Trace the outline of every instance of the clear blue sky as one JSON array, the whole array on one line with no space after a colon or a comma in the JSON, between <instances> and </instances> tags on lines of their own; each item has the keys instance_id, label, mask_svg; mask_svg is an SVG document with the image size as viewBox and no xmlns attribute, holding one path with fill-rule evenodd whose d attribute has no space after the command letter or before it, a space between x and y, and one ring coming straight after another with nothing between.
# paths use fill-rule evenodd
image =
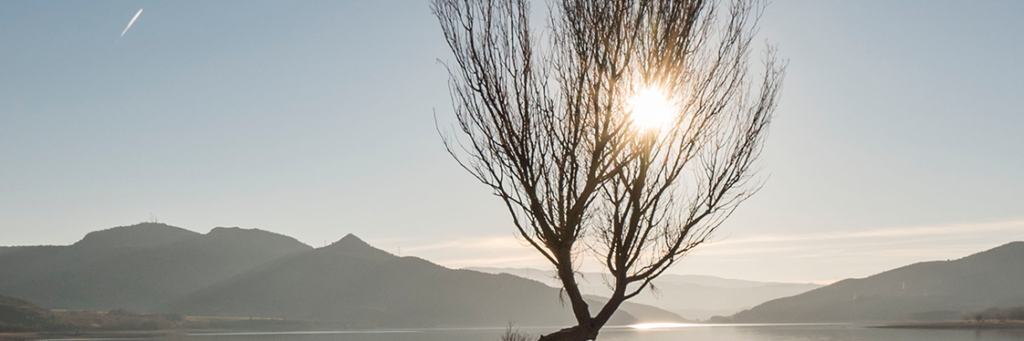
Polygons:
<instances>
[{"instance_id":1,"label":"clear blue sky","mask_svg":"<svg viewBox=\"0 0 1024 341\"><path fill-rule=\"evenodd\" d=\"M444 122L452 121L446 73L437 60L450 57L426 0L300 2L217 1L0 2L0 245L70 244L92 230L149 220L152 213L162 222L202 232L216 226L252 227L283 233L317 246L352 232L390 251L418 255L449 266L543 266L530 250L516 244L503 206L445 155L434 125L434 112ZM762 18L761 34L790 62L783 97L764 158L769 183L718 232L719 239L672 271L752 279L792 281L823 281L866 275L911 262L958 257L1024 237L1024 5L1022 1L799 1L775 0ZM119 35L140 7L145 10L122 39Z\"/></svg>"}]
</instances>

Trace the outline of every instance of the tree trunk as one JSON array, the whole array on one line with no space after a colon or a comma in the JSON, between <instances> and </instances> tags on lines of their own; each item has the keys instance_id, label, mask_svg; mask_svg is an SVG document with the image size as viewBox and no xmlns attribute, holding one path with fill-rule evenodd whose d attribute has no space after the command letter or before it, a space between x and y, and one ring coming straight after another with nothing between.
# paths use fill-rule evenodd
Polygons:
<instances>
[{"instance_id":1,"label":"tree trunk","mask_svg":"<svg viewBox=\"0 0 1024 341\"><path fill-rule=\"evenodd\" d=\"M591 317L588 306L575 281L571 268L562 267L561 264L571 264L571 261L558 264L559 273L573 308L579 324L577 326L560 330L551 334L541 336L537 341L583 341L596 340L600 330L618 308L624 300L625 282L621 279L616 280L616 289L597 316Z\"/></svg>"},{"instance_id":2,"label":"tree trunk","mask_svg":"<svg viewBox=\"0 0 1024 341\"><path fill-rule=\"evenodd\" d=\"M578 284L575 280L575 273L572 268L573 262L571 252L572 244L566 245L555 251L558 262L556 266L558 276L562 283L563 289L569 300L570 305L577 322L577 326L588 326L592 325L591 317L588 304L584 298L582 293L579 289Z\"/></svg>"},{"instance_id":3,"label":"tree trunk","mask_svg":"<svg viewBox=\"0 0 1024 341\"><path fill-rule=\"evenodd\" d=\"M541 336L537 341L584 341L595 340L598 333L598 329L583 328L579 326L568 328L566 328L550 334Z\"/></svg>"}]
</instances>

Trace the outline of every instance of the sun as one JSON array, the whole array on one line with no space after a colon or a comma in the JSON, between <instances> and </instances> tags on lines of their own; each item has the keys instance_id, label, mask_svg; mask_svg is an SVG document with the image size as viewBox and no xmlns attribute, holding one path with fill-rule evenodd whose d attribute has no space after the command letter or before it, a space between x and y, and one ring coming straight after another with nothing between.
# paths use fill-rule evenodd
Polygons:
<instances>
[{"instance_id":1,"label":"sun","mask_svg":"<svg viewBox=\"0 0 1024 341\"><path fill-rule=\"evenodd\" d=\"M630 118L634 124L640 127L648 129L659 128L669 123L675 114L675 109L661 91L653 88L645 88L637 93L636 97L630 102L631 106Z\"/></svg>"}]
</instances>

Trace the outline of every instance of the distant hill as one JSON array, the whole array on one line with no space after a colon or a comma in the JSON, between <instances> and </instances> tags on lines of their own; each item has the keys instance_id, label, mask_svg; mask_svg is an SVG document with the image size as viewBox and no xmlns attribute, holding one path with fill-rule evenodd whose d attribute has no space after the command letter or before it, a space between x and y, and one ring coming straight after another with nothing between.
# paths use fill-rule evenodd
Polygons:
<instances>
[{"instance_id":1,"label":"distant hill","mask_svg":"<svg viewBox=\"0 0 1024 341\"><path fill-rule=\"evenodd\" d=\"M233 228L216 228L204 235L163 224L145 223L89 233L81 241L69 246L20 247L16 250L0 253L0 293L26 299L47 308L109 310L119 308L144 311L153 310L183 296L283 256L313 249L292 238L264 231Z\"/></svg>"},{"instance_id":2,"label":"distant hill","mask_svg":"<svg viewBox=\"0 0 1024 341\"><path fill-rule=\"evenodd\" d=\"M572 323L571 312L559 304L558 291L538 282L509 275L496 275L467 270L452 270L415 257L399 257L372 247L353 235L349 235L339 241L326 247L284 258L197 293L167 308L187 314L270 317L316 319L352 328L500 326L514 320L518 325L549 326L564 326ZM663 320L682 320L679 316L653 307L631 305L624 308L624 312L613 317L612 324L625 324L638 322L629 312Z\"/></svg>"},{"instance_id":3,"label":"distant hill","mask_svg":"<svg viewBox=\"0 0 1024 341\"><path fill-rule=\"evenodd\" d=\"M685 318L705 320L716 315L727 316L771 300L803 293L823 286L809 283L773 283L720 278L713 276L664 274L654 281L657 293L646 291L629 301L654 306L676 313ZM466 268L489 273L506 273L539 281L553 287L560 287L553 271L517 268ZM588 273L584 272L579 280L582 290L588 294L608 296L610 292L600 273Z\"/></svg>"},{"instance_id":4,"label":"distant hill","mask_svg":"<svg viewBox=\"0 0 1024 341\"><path fill-rule=\"evenodd\" d=\"M1024 305L1024 242L1014 242L957 260L925 262L902 267L861 279L848 279L800 295L770 301L733 316L733 322L835 322L956 319L964 312L976 311L991 307L1008 307Z\"/></svg>"},{"instance_id":5,"label":"distant hill","mask_svg":"<svg viewBox=\"0 0 1024 341\"><path fill-rule=\"evenodd\" d=\"M165 224L155 223L141 223L136 225L117 227L88 233L85 237L73 245L85 249L128 249L153 248L201 236L198 233Z\"/></svg>"},{"instance_id":6,"label":"distant hill","mask_svg":"<svg viewBox=\"0 0 1024 341\"><path fill-rule=\"evenodd\" d=\"M451 270L415 257L399 257L375 248L351 235L318 250L286 236L253 229L215 228L205 235L163 224L145 223L93 232L70 246L33 246L0 248L0 294L23 298L49 309L87 309L101 312L66 314L65 318L89 325L93 319L115 328L140 328L141 324L154 325L175 324L155 314L111 315L103 311L124 309L154 313L185 313L197 315L299 319L335 326L370 328L399 327L502 326L513 320L520 325L566 326L572 323L570 309L560 304L559 291L540 283L509 275L495 275L466 270ZM639 321L682 322L682 317L662 309L628 302L613 319L612 324L627 324ZM604 298L588 296L596 310Z\"/></svg>"}]
</instances>

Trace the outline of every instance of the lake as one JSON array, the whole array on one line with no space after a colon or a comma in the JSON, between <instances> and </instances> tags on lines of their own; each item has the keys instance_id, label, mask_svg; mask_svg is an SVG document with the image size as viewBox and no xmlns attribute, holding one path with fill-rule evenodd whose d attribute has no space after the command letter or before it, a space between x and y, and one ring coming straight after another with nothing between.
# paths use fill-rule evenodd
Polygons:
<instances>
[{"instance_id":1,"label":"lake","mask_svg":"<svg viewBox=\"0 0 1024 341\"><path fill-rule=\"evenodd\" d=\"M599 340L604 341L778 341L786 340L803 341L934 341L979 340L1001 341L1006 340L1024 340L1024 330L926 330L869 328L861 326L829 324L813 324L789 325L778 324L774 325L701 325L682 327L640 330L628 327L608 327L602 331ZM281 333L227 333L182 335L149 340L200 341L239 341L243 340L266 341L497 341L502 329L447 329L311 332ZM523 328L522 331L536 335L554 330L553 328Z\"/></svg>"}]
</instances>

